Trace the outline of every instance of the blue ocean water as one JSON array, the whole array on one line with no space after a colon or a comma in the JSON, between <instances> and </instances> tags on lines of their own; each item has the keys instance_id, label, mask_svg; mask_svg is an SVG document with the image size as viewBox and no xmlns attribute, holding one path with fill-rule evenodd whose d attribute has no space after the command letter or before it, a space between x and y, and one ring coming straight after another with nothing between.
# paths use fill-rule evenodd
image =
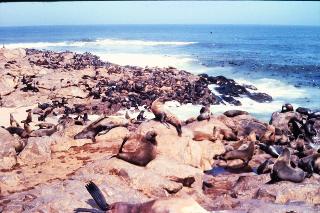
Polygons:
<instances>
[{"instance_id":1,"label":"blue ocean water","mask_svg":"<svg viewBox=\"0 0 320 213\"><path fill-rule=\"evenodd\" d=\"M241 98L242 106L238 107L232 106L213 106L213 111L223 111L227 109L240 108L248 111L263 119L268 120L271 112L279 110L283 103L289 102L296 106L303 106L315 109L320 109L320 27L304 26L265 26L243 25L101 25L97 26L54 26L20 27L0 27L0 42L9 48L24 47L61 51L68 50L78 52L91 52L106 60L124 65L157 66L174 66L196 74L205 72L211 75L223 75L234 79L240 83L252 84L256 86L259 91L268 93L273 96L274 101L270 103L256 103L245 97Z\"/></svg>"}]
</instances>

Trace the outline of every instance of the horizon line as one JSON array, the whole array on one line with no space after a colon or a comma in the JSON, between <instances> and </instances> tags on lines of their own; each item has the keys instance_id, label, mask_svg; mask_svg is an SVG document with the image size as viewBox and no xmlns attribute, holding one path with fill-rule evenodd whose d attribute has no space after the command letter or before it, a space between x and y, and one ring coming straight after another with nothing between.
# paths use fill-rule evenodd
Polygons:
<instances>
[{"instance_id":1,"label":"horizon line","mask_svg":"<svg viewBox=\"0 0 320 213\"><path fill-rule=\"evenodd\" d=\"M0 27L9 27L7 28L14 27L57 27L66 26L64 27L73 26L105 26L128 25L218 25L241 26L292 26L311 27L320 27L320 23L319 25L309 24L273 24L275 23L269 24L256 24L252 23L244 24L240 24L220 23L133 23L129 24L121 23L110 23L108 24L54 24L46 25L48 24L38 25L0 25Z\"/></svg>"}]
</instances>

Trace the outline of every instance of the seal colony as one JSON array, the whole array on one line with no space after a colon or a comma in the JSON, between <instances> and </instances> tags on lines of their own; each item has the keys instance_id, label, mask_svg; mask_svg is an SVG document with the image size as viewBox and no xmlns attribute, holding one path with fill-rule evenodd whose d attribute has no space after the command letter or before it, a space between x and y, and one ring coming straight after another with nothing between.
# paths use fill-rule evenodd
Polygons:
<instances>
[{"instance_id":1,"label":"seal colony","mask_svg":"<svg viewBox=\"0 0 320 213\"><path fill-rule=\"evenodd\" d=\"M318 189L320 178L320 116L318 111L300 107L296 109L287 102L271 115L269 123L261 122L245 111L231 110L216 115L209 110L212 104L227 102L239 104L234 97L245 95L257 101L272 101L267 94L251 93L233 80L220 76L195 75L173 68L124 67L102 61L91 53L77 54L69 52L59 53L29 49L12 50L0 49L1 106L29 106L21 118L15 113L7 113L6 122L0 129L0 154L1 180L0 212L20 212L27 208L31 211L79 211L94 212L98 209L111 212L201 212L226 210L247 211L254 209L269 208L270 212L283 208L287 210L318 212L320 200ZM194 117L182 120L165 107L168 100L202 105L199 114ZM208 83L215 84L222 95L215 95L208 88ZM298 201L302 203L300 207L289 201ZM97 205L91 203L89 193ZM118 110L123 110L126 114L119 114ZM64 168L66 173L59 174Z\"/></svg>"}]
</instances>

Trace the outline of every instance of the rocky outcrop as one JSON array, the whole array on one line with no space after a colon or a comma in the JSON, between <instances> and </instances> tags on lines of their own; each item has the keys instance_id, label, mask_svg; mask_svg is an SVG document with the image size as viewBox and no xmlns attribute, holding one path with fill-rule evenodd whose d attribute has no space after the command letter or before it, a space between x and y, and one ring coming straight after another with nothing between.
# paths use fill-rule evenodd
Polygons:
<instances>
[{"instance_id":1,"label":"rocky outcrop","mask_svg":"<svg viewBox=\"0 0 320 213\"><path fill-rule=\"evenodd\" d=\"M20 165L31 164L36 164L43 163L51 159L51 145L52 139L48 136L45 136L41 137L29 137L27 145L23 150L18 156L18 162Z\"/></svg>"},{"instance_id":2,"label":"rocky outcrop","mask_svg":"<svg viewBox=\"0 0 320 213\"><path fill-rule=\"evenodd\" d=\"M8 131L2 128L0 128L0 169L11 169L16 163L16 155L15 146L18 142Z\"/></svg>"}]
</instances>

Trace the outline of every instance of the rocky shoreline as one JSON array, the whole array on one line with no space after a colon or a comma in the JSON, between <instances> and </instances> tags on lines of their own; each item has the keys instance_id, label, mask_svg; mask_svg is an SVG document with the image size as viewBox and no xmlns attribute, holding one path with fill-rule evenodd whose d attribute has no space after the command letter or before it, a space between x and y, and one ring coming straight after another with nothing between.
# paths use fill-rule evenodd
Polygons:
<instances>
[{"instance_id":1,"label":"rocky shoreline","mask_svg":"<svg viewBox=\"0 0 320 213\"><path fill-rule=\"evenodd\" d=\"M223 114L211 114L204 106L199 117L181 121L182 136L177 135L176 127L169 122L146 118L142 115L137 117L116 114L121 109L135 108L138 113L143 105L148 114L155 113L152 104L157 98L162 97L182 103L189 103L202 105L230 103L236 105L242 104L234 97L245 96L259 102L270 102L273 98L264 93L258 93L253 86L237 84L234 80L220 76L214 77L203 74L198 76L173 68L145 68L117 65L102 61L91 53L77 54L69 52L59 53L29 49L20 49L10 50L2 48L0 52L0 94L1 110L11 107L28 107L23 119L8 112L6 119L9 123L0 128L0 212L100 212L99 208L84 186L91 180L100 188L108 203L123 202L140 205L148 212L166 212L164 208L177 210L169 212L261 212L261 208L266 212L319 212L320 208L320 148L320 112L302 108L293 109L289 103L271 115L270 123L261 122L245 111L228 111ZM144 166L136 165L120 158L118 153L122 146L125 153L136 151L147 145L150 132L154 134L155 156ZM212 83L219 94L214 94L208 87ZM142 205L148 201L153 202L152 209ZM173 117L175 123L175 116L164 111L169 118ZM75 136L85 132L81 138ZM283 174L283 170L291 172Z\"/></svg>"}]
</instances>

